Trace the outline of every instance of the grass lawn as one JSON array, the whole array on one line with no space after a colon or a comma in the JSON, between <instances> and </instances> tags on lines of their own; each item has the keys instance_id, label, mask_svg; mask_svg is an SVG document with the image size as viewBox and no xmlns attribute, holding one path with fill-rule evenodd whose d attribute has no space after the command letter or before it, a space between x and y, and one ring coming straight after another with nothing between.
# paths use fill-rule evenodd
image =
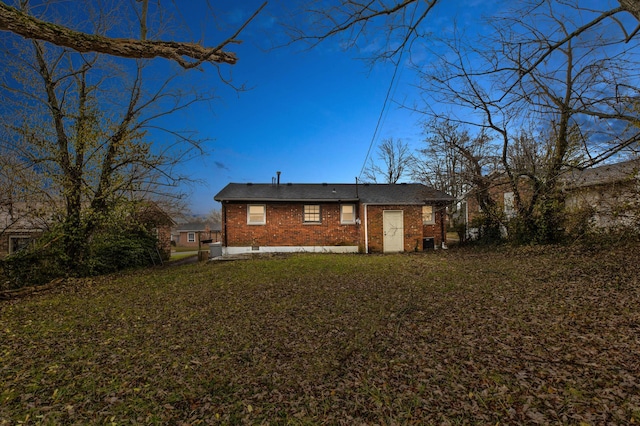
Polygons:
<instances>
[{"instance_id":1,"label":"grass lawn","mask_svg":"<svg viewBox=\"0 0 640 426\"><path fill-rule=\"evenodd\" d=\"M173 262L181 260L188 258L188 257L197 256L197 249L196 251L182 252L178 252L172 253L169 262Z\"/></svg>"},{"instance_id":2,"label":"grass lawn","mask_svg":"<svg viewBox=\"0 0 640 426\"><path fill-rule=\"evenodd\" d=\"M601 249L549 247L504 248L489 250L465 249L401 255L297 255L231 262L201 263L76 281L36 296L0 302L0 424L258 424L628 424L640 422L640 245Z\"/></svg>"},{"instance_id":3,"label":"grass lawn","mask_svg":"<svg viewBox=\"0 0 640 426\"><path fill-rule=\"evenodd\" d=\"M197 245L193 247L172 247L172 254L187 252L196 252L199 250ZM203 250L208 250L209 248L207 244L203 244L200 249Z\"/></svg>"}]
</instances>

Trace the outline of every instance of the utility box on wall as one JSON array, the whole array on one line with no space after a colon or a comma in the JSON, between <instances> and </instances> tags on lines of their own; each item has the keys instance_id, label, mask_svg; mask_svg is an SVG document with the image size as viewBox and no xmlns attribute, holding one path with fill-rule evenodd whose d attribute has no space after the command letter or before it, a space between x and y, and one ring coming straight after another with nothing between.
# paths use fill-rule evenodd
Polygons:
<instances>
[{"instance_id":1,"label":"utility box on wall","mask_svg":"<svg viewBox=\"0 0 640 426\"><path fill-rule=\"evenodd\" d=\"M433 237L427 237L423 238L423 250L432 250L435 248L435 244L434 239Z\"/></svg>"}]
</instances>

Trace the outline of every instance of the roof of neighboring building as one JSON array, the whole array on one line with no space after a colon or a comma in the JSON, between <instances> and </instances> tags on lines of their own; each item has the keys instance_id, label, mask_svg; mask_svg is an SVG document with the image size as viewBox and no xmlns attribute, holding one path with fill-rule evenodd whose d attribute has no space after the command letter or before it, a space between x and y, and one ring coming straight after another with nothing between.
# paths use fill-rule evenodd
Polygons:
<instances>
[{"instance_id":1,"label":"roof of neighboring building","mask_svg":"<svg viewBox=\"0 0 640 426\"><path fill-rule=\"evenodd\" d=\"M176 225L176 232L205 232L208 226L210 231L217 232L221 232L221 223L191 222L187 223L181 223Z\"/></svg>"},{"instance_id":2,"label":"roof of neighboring building","mask_svg":"<svg viewBox=\"0 0 640 426\"><path fill-rule=\"evenodd\" d=\"M144 222L158 226L171 226L175 225L175 222L171 216L155 202L150 200L140 202L137 206L136 217Z\"/></svg>"},{"instance_id":3,"label":"roof of neighboring building","mask_svg":"<svg viewBox=\"0 0 640 426\"><path fill-rule=\"evenodd\" d=\"M331 184L327 183L319 184L250 184L230 183L213 198L217 201L243 201L282 202L286 201L307 202L361 202L367 204L406 205L421 205L433 202L452 202L453 197L427 186L415 183L387 184Z\"/></svg>"},{"instance_id":4,"label":"roof of neighboring building","mask_svg":"<svg viewBox=\"0 0 640 426\"><path fill-rule=\"evenodd\" d=\"M565 174L562 178L567 188L576 188L599 185L618 182L637 176L640 170L640 159L635 159L618 163L599 166L582 170L573 170Z\"/></svg>"},{"instance_id":5,"label":"roof of neighboring building","mask_svg":"<svg viewBox=\"0 0 640 426\"><path fill-rule=\"evenodd\" d=\"M10 205L0 205L0 233L4 230L44 230L49 227L51 220L51 212L46 209L40 204L36 204L32 205L24 202L17 202Z\"/></svg>"}]
</instances>

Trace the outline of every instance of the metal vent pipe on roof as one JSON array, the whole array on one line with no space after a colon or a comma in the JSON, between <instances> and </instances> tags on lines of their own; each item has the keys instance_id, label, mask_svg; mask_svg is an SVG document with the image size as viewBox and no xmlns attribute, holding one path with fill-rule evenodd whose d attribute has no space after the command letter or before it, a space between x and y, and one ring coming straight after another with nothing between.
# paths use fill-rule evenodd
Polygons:
<instances>
[{"instance_id":1,"label":"metal vent pipe on roof","mask_svg":"<svg viewBox=\"0 0 640 426\"><path fill-rule=\"evenodd\" d=\"M278 171L276 172L277 176L277 186L281 185L280 184L280 179L281 171Z\"/></svg>"}]
</instances>

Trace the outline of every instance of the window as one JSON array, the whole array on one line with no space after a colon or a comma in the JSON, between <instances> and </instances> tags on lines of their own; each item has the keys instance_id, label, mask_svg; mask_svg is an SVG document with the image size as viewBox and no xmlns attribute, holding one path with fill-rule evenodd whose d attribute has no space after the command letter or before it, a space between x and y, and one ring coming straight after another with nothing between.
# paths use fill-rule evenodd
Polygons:
<instances>
[{"instance_id":1,"label":"window","mask_svg":"<svg viewBox=\"0 0 640 426\"><path fill-rule=\"evenodd\" d=\"M433 211L433 206L422 206L422 216L423 224L435 224L435 221Z\"/></svg>"},{"instance_id":2,"label":"window","mask_svg":"<svg viewBox=\"0 0 640 426\"><path fill-rule=\"evenodd\" d=\"M9 254L15 253L20 251L26 248L30 245L31 241L31 237L21 236L9 236Z\"/></svg>"},{"instance_id":3,"label":"window","mask_svg":"<svg viewBox=\"0 0 640 426\"><path fill-rule=\"evenodd\" d=\"M266 205L248 205L247 214L247 223L251 225L262 225L266 223Z\"/></svg>"},{"instance_id":4,"label":"window","mask_svg":"<svg viewBox=\"0 0 640 426\"><path fill-rule=\"evenodd\" d=\"M320 209L320 205L304 205L304 212L303 221L306 223L321 223Z\"/></svg>"},{"instance_id":5,"label":"window","mask_svg":"<svg viewBox=\"0 0 640 426\"><path fill-rule=\"evenodd\" d=\"M193 232L189 232L187 235L187 241L190 242L195 242L195 233Z\"/></svg>"},{"instance_id":6,"label":"window","mask_svg":"<svg viewBox=\"0 0 640 426\"><path fill-rule=\"evenodd\" d=\"M355 209L355 205L351 204L343 204L345 205L341 205L341 223L344 224L352 224L356 222Z\"/></svg>"}]
</instances>

